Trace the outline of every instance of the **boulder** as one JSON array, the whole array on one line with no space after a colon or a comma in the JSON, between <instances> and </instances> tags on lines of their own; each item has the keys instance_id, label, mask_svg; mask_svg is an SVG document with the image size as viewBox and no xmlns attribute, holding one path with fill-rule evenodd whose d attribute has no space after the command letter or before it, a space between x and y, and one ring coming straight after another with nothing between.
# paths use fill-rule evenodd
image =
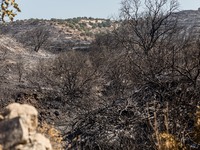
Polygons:
<instances>
[{"instance_id":1,"label":"boulder","mask_svg":"<svg viewBox=\"0 0 200 150\"><path fill-rule=\"evenodd\" d=\"M22 144L15 146L15 148L13 149L20 150L50 150L52 149L50 141L41 134L37 133L33 135L30 139L31 142L23 145L24 144Z\"/></svg>"},{"instance_id":2,"label":"boulder","mask_svg":"<svg viewBox=\"0 0 200 150\"><path fill-rule=\"evenodd\" d=\"M21 120L22 118L23 123L29 130L29 132L35 131L38 125L38 113L36 109L34 107L27 104L22 104L14 103L9 105L5 108L5 109L3 113L3 116L6 120L15 118L16 117L20 116Z\"/></svg>"},{"instance_id":3,"label":"boulder","mask_svg":"<svg viewBox=\"0 0 200 150\"><path fill-rule=\"evenodd\" d=\"M14 118L9 120L1 121L0 124L0 144L3 145L4 149L7 149L17 144L26 143L28 141L29 137L28 129L25 127L24 126L20 117L16 117Z\"/></svg>"},{"instance_id":4,"label":"boulder","mask_svg":"<svg viewBox=\"0 0 200 150\"><path fill-rule=\"evenodd\" d=\"M14 103L6 107L0 116L0 150L51 150L52 148L49 139L38 133L36 131L38 124L38 113L36 109L32 106L26 104L22 104Z\"/></svg>"}]
</instances>

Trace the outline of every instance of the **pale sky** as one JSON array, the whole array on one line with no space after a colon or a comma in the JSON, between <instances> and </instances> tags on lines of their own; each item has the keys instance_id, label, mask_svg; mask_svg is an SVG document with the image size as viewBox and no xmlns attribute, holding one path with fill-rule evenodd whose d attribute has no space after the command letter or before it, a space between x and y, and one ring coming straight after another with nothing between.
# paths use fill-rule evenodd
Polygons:
<instances>
[{"instance_id":1,"label":"pale sky","mask_svg":"<svg viewBox=\"0 0 200 150\"><path fill-rule=\"evenodd\" d=\"M40 18L48 19L53 18L58 18L63 19L76 17L80 17L87 16L85 17L103 18L109 18L113 16L117 16L119 13L120 4L121 0L16 0L16 1L19 5L22 11L15 19L19 19ZM197 10L200 6L200 0L179 0L180 5L179 10L183 10L190 9Z\"/></svg>"}]
</instances>

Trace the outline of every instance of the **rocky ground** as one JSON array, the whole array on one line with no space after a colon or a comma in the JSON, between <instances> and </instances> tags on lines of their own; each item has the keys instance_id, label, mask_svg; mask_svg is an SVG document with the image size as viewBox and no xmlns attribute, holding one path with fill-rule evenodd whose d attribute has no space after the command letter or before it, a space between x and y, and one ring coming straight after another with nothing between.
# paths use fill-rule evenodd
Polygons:
<instances>
[{"instance_id":1,"label":"rocky ground","mask_svg":"<svg viewBox=\"0 0 200 150\"><path fill-rule=\"evenodd\" d=\"M51 102L47 100L42 101L44 98L36 94L34 86L28 83L26 77L31 70L36 69L37 64L41 60L51 60L55 58L55 54L53 54L42 49L38 52L30 51L23 47L24 46L13 38L8 36L1 35L0 40L1 66L1 74L2 72L0 83L1 81L0 89L1 93L0 100L0 107L3 108L9 104L15 102L26 104L30 104L34 106L38 109L39 119L39 126L42 131L45 132L54 127L59 130L63 132L65 126L67 126L62 123L67 120L66 112L60 110L62 104L58 102ZM22 76L19 82L19 71L22 71ZM47 134L48 137L48 133Z\"/></svg>"},{"instance_id":2,"label":"rocky ground","mask_svg":"<svg viewBox=\"0 0 200 150\"><path fill-rule=\"evenodd\" d=\"M98 30L106 20L85 20L79 18L77 23L77 20L53 20L49 21L33 19L33 20L18 21L8 25L1 27L2 34L0 36L0 104L0 108L4 108L11 103L30 104L36 108L38 112L39 127L38 130L46 134L52 142L56 143L54 149L64 149L59 145L62 145L62 141L65 136L71 129L74 118L76 117L73 108L69 109L69 106L62 102L58 97L54 96L52 91L46 87L39 87L46 89L42 92L38 92L37 82L33 80L30 83L29 77L31 76L31 72L38 69L41 64L41 61L51 62L59 55L60 51L83 49L87 48L94 38L96 33L101 32ZM32 47L25 44L29 39L25 39L23 42L19 40L22 35L29 30L36 27L39 27L44 26L51 31L48 45L43 47L37 52L33 51ZM115 112L119 113L118 109L114 109L116 106L110 106L110 112L107 113L107 108L97 111L102 112L103 117L105 112L108 116L103 119L98 114L94 120L97 119L97 124L94 124L95 127L100 125L99 121L104 121L106 124L108 119L112 121L113 118L109 119L111 113ZM114 25L109 27L101 28L104 31L113 29ZM91 114L86 121L90 122L95 115ZM198 17L199 11L191 11ZM186 26L190 19L185 19ZM193 19L195 25L198 20ZM54 51L51 50L53 46ZM112 130L114 128L109 126Z\"/></svg>"}]
</instances>

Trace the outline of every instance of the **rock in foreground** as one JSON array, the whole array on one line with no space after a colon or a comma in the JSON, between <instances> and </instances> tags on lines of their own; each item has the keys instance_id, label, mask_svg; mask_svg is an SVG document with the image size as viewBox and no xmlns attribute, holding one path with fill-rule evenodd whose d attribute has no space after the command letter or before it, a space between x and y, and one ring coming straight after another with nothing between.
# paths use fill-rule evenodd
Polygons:
<instances>
[{"instance_id":1,"label":"rock in foreground","mask_svg":"<svg viewBox=\"0 0 200 150\"><path fill-rule=\"evenodd\" d=\"M0 150L37 150L51 150L52 148L49 140L42 135L38 133L36 133L36 129L38 124L38 113L36 109L32 106L26 104L21 104L15 103L8 105L2 113L1 111L0 120Z\"/></svg>"}]
</instances>

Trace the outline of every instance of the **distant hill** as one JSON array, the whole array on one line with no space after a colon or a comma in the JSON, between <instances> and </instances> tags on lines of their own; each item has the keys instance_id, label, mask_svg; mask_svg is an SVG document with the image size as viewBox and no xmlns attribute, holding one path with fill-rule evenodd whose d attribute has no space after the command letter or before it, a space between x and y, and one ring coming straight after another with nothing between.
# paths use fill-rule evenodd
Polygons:
<instances>
[{"instance_id":1,"label":"distant hill","mask_svg":"<svg viewBox=\"0 0 200 150\"><path fill-rule=\"evenodd\" d=\"M23 44L24 44L25 40L21 40L25 33L30 30L34 28L38 28L43 27L47 29L50 33L49 38L50 36L47 50L55 52L63 51L71 49L86 49L89 45L94 39L96 34L113 30L115 26L118 22L113 20L108 19L85 17L76 17L78 18L64 19L57 19L53 18L50 20L37 19L19 20L9 23L0 26L0 33L13 37ZM180 11L174 14L174 15L178 17L178 25L185 28L189 29L193 28L196 33L199 33L200 29L200 9L196 10L186 10Z\"/></svg>"},{"instance_id":2,"label":"distant hill","mask_svg":"<svg viewBox=\"0 0 200 150\"><path fill-rule=\"evenodd\" d=\"M1 25L0 30L1 33L4 34L11 36L15 38L19 41L23 36L26 32L34 28L37 28L44 27L49 30L50 34L50 40L49 49L53 49L54 51L58 50L58 51L70 49L72 48L75 49L79 47L87 47L87 45L91 43L97 33L109 31L113 29L114 27L115 21L113 21L109 19L99 19L93 18L80 17L76 18L68 19L61 20L63 19L53 19L49 20L35 19L22 20L18 20L14 22L5 24L6 25Z\"/></svg>"},{"instance_id":3,"label":"distant hill","mask_svg":"<svg viewBox=\"0 0 200 150\"><path fill-rule=\"evenodd\" d=\"M189 26L187 27L192 26L199 26L200 28L200 9L196 10L184 10L177 13L179 20L180 25Z\"/></svg>"},{"instance_id":4,"label":"distant hill","mask_svg":"<svg viewBox=\"0 0 200 150\"><path fill-rule=\"evenodd\" d=\"M192 29L194 33L198 34L199 32L200 34L200 8L197 10L185 10L177 12L176 14L178 17L178 25L185 28L186 29L190 30Z\"/></svg>"}]
</instances>

